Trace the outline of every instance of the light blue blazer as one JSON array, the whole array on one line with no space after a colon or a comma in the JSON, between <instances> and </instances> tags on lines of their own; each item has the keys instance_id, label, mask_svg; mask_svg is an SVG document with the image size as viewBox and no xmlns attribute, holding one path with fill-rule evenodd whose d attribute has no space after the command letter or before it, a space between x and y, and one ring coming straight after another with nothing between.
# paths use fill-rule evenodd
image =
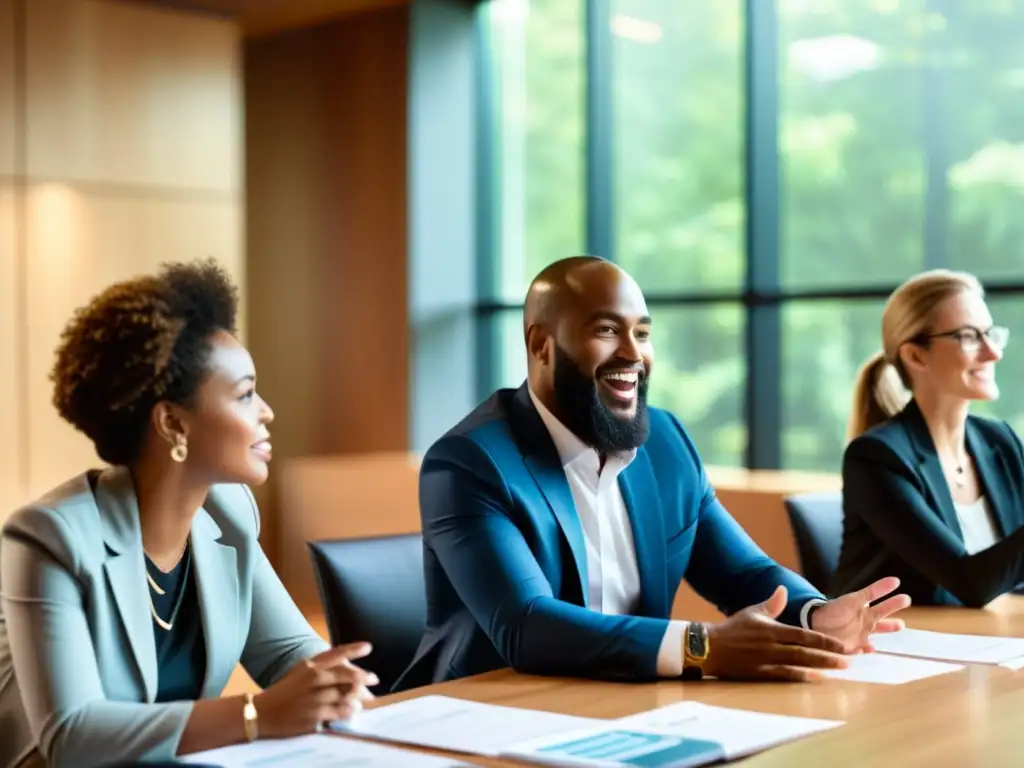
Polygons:
<instances>
[{"instance_id":1,"label":"light blue blazer","mask_svg":"<svg viewBox=\"0 0 1024 768\"><path fill-rule=\"evenodd\" d=\"M0 768L36 759L36 748L48 765L85 767L125 760L173 759L194 702L153 703L158 686L154 636L134 485L126 469L118 468L79 475L13 515L3 527L0 548ZM218 697L239 661L258 684L266 688L298 663L328 648L298 610L269 563L258 542L259 516L251 491L242 485L216 485L191 525L191 544L207 660L202 698Z\"/></svg>"}]
</instances>

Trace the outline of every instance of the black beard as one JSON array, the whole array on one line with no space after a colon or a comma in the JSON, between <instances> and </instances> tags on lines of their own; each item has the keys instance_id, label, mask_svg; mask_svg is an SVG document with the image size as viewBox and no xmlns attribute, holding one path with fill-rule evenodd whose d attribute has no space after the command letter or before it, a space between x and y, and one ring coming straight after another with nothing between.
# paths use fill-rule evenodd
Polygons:
<instances>
[{"instance_id":1,"label":"black beard","mask_svg":"<svg viewBox=\"0 0 1024 768\"><path fill-rule=\"evenodd\" d=\"M646 402L648 385L647 371L640 371L637 384L637 404L633 418L620 418L606 405L598 390L598 380L605 371L627 367L633 368L633 364L614 361L599 367L593 377L584 373L568 353L556 344L554 376L554 398L559 420L582 441L602 454L615 453L631 450L645 444L649 433L649 422Z\"/></svg>"}]
</instances>

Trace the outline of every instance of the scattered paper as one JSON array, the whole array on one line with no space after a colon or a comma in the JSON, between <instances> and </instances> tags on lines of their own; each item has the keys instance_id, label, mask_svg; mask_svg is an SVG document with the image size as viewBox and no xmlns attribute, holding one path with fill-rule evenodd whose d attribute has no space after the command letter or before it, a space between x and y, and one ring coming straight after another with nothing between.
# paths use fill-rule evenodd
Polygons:
<instances>
[{"instance_id":1,"label":"scattered paper","mask_svg":"<svg viewBox=\"0 0 1024 768\"><path fill-rule=\"evenodd\" d=\"M857 682L897 685L965 669L962 665L924 659L893 655L885 653L865 653L848 657L850 664L847 669L838 669L822 670L825 677Z\"/></svg>"},{"instance_id":2,"label":"scattered paper","mask_svg":"<svg viewBox=\"0 0 1024 768\"><path fill-rule=\"evenodd\" d=\"M709 705L692 701L684 701L614 721L615 725L718 743L729 760L748 755L766 748L840 726L842 721L785 716Z\"/></svg>"},{"instance_id":3,"label":"scattered paper","mask_svg":"<svg viewBox=\"0 0 1024 768\"><path fill-rule=\"evenodd\" d=\"M1024 638L1012 638L956 634L910 629L904 629L897 632L871 635L871 643L878 652L964 663L1000 665L1015 669L1024 663Z\"/></svg>"},{"instance_id":4,"label":"scattered paper","mask_svg":"<svg viewBox=\"0 0 1024 768\"><path fill-rule=\"evenodd\" d=\"M505 746L517 742L575 730L606 725L607 721L576 717L534 710L488 704L435 695L428 695L385 706L363 711L350 721L332 725L334 730L395 742L486 756L497 756Z\"/></svg>"},{"instance_id":5,"label":"scattered paper","mask_svg":"<svg viewBox=\"0 0 1024 768\"><path fill-rule=\"evenodd\" d=\"M391 768L398 765L408 768L457 768L464 765L453 760L333 735L311 735L281 740L263 740L196 753L180 758L183 763L198 763L226 768Z\"/></svg>"}]
</instances>

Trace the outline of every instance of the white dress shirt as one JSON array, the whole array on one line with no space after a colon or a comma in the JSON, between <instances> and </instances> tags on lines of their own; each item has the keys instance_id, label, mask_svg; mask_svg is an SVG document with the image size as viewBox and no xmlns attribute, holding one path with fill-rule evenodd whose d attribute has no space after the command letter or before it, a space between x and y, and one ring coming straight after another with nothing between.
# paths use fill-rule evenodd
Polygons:
<instances>
[{"instance_id":1,"label":"white dress shirt","mask_svg":"<svg viewBox=\"0 0 1024 768\"><path fill-rule=\"evenodd\" d=\"M617 481L619 475L636 457L636 449L607 456L603 469L596 449L586 445L554 416L529 389L529 394L557 449L572 495L584 535L588 581L586 586L589 608L608 615L631 615L639 602L640 592L639 572L629 515ZM657 674L664 677L679 677L683 670L682 640L688 621L670 620L657 655ZM811 600L803 607L800 617L802 626L807 627L810 608L825 601Z\"/></svg>"},{"instance_id":2,"label":"white dress shirt","mask_svg":"<svg viewBox=\"0 0 1024 768\"><path fill-rule=\"evenodd\" d=\"M531 389L530 396L556 447L569 485L584 535L588 581L586 588L589 607L607 615L628 615L636 609L640 594L640 581L632 530L627 509L618 484L618 476L635 458L636 450L607 456L603 470L597 450L586 445L558 420L536 397ZM683 668L682 640L687 621L670 620L668 629L662 639L657 659L657 674L666 677L679 677Z\"/></svg>"}]
</instances>

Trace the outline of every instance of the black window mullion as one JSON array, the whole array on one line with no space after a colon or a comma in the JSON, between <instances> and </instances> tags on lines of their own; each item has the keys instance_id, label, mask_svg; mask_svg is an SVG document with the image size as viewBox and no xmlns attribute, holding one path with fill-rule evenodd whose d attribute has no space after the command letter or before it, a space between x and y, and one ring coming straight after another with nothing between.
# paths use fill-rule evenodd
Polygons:
<instances>
[{"instance_id":1,"label":"black window mullion","mask_svg":"<svg viewBox=\"0 0 1024 768\"><path fill-rule=\"evenodd\" d=\"M775 0L745 0L745 35L746 53L745 114L746 275L746 346L747 368L745 411L748 433L746 463L750 469L773 469L781 466L781 308L778 302L760 303L756 296L779 294L779 210L777 11Z\"/></svg>"},{"instance_id":2,"label":"black window mullion","mask_svg":"<svg viewBox=\"0 0 1024 768\"><path fill-rule=\"evenodd\" d=\"M498 317L479 308L495 302L497 291L497 266L502 256L497 224L500 201L498 168L495 162L495 149L499 124L495 117L498 107L495 91L496 83L491 41L482 3L476 9L474 34L475 118L474 132L475 192L475 230L477 311L473 314L476 369L475 385L478 401L485 398L497 387L500 337Z\"/></svg>"},{"instance_id":3,"label":"black window mullion","mask_svg":"<svg viewBox=\"0 0 1024 768\"><path fill-rule=\"evenodd\" d=\"M585 91L586 161L586 251L614 261L614 176L612 142L613 122L612 87L612 69L611 0L585 0L585 42L586 50L585 67L586 87Z\"/></svg>"}]
</instances>

